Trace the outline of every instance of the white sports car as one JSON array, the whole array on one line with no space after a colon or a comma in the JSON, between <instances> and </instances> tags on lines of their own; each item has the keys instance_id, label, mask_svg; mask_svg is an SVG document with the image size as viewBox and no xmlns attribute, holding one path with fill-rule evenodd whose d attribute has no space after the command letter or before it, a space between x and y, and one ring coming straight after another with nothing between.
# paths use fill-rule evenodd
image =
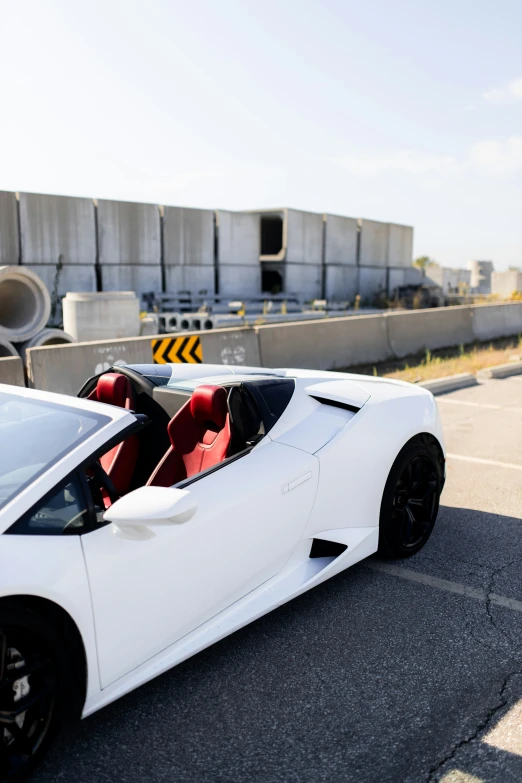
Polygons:
<instances>
[{"instance_id":1,"label":"white sports car","mask_svg":"<svg viewBox=\"0 0 522 783\"><path fill-rule=\"evenodd\" d=\"M225 636L380 549L395 558L415 554L427 540L435 522L445 471L442 432L435 399L427 390L401 382L342 373L178 364L118 366L88 381L76 397L0 385L0 781L16 780L36 764L62 723L73 715L88 715Z\"/></svg>"}]
</instances>

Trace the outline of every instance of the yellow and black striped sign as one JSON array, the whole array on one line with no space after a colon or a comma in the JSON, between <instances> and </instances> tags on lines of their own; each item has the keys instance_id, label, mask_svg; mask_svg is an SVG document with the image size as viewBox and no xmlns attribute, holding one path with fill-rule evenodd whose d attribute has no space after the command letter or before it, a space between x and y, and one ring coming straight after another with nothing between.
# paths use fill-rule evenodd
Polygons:
<instances>
[{"instance_id":1,"label":"yellow and black striped sign","mask_svg":"<svg viewBox=\"0 0 522 783\"><path fill-rule=\"evenodd\" d=\"M154 363L202 363L203 357L200 336L193 336L170 338L170 337L151 340L153 359Z\"/></svg>"}]
</instances>

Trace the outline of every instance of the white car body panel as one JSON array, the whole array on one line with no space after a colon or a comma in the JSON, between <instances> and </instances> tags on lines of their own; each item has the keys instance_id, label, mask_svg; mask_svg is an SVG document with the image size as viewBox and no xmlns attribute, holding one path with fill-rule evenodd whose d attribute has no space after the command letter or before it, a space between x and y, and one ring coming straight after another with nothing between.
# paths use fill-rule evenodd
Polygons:
<instances>
[{"instance_id":1,"label":"white car body panel","mask_svg":"<svg viewBox=\"0 0 522 783\"><path fill-rule=\"evenodd\" d=\"M275 575L290 557L308 522L318 484L318 459L302 451L272 442L266 449L255 449L248 455L190 485L187 490L197 499L198 509L187 523L149 527L143 537L138 539L112 524L81 537L90 579L95 618L102 687L106 687L130 669L135 668L211 618ZM283 492L284 485L305 475L307 480L290 491ZM255 488L250 485L252 474L257 477Z\"/></svg>"},{"instance_id":2,"label":"white car body panel","mask_svg":"<svg viewBox=\"0 0 522 783\"><path fill-rule=\"evenodd\" d=\"M72 618L79 630L83 641L87 663L87 699L100 691L95 634L90 591L80 536L45 536L3 535L0 540L0 598L7 596L31 596L46 599L62 607Z\"/></svg>"},{"instance_id":3,"label":"white car body panel","mask_svg":"<svg viewBox=\"0 0 522 783\"><path fill-rule=\"evenodd\" d=\"M191 389L215 377L222 383L268 375L295 378L295 391L281 417L250 453L198 478L184 488L197 507L183 522L154 524L145 517L139 527L113 522L80 536L4 535L0 538L0 597L30 595L53 601L69 614L83 638L88 670L88 686L84 717L209 645L375 552L378 545L380 504L387 476L399 451L415 434L431 433L444 449L441 425L435 401L430 392L403 382L336 372L198 365L175 365L171 385ZM109 416L105 426L53 465L0 510L0 534L5 532L34 504L103 445L136 420L129 411L78 398L0 385L0 391L60 403ZM337 557L309 557L313 537L348 547ZM335 405L321 404L315 397L331 400Z\"/></svg>"}]
</instances>

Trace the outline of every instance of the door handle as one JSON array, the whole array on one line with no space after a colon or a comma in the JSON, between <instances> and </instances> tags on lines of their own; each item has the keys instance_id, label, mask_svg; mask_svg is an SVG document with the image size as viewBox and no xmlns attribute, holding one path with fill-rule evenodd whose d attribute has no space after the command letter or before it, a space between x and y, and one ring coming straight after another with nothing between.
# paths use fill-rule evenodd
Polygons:
<instances>
[{"instance_id":1,"label":"door handle","mask_svg":"<svg viewBox=\"0 0 522 783\"><path fill-rule=\"evenodd\" d=\"M309 480L312 476L312 471L308 471L306 472L282 486L282 494L286 494L297 487Z\"/></svg>"}]
</instances>

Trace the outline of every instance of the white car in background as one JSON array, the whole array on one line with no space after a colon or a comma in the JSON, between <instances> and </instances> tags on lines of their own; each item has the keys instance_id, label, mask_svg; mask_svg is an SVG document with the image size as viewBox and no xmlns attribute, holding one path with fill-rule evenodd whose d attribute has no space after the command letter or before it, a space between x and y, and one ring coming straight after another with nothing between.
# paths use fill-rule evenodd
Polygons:
<instances>
[{"instance_id":1,"label":"white car in background","mask_svg":"<svg viewBox=\"0 0 522 783\"><path fill-rule=\"evenodd\" d=\"M436 403L430 392L402 382L338 373L197 365L120 365L88 380L77 398L10 386L0 387L0 781L15 779L35 766L64 720L93 712L248 623L380 549L395 558L414 554L426 543L435 522L444 478L443 438Z\"/></svg>"}]
</instances>

